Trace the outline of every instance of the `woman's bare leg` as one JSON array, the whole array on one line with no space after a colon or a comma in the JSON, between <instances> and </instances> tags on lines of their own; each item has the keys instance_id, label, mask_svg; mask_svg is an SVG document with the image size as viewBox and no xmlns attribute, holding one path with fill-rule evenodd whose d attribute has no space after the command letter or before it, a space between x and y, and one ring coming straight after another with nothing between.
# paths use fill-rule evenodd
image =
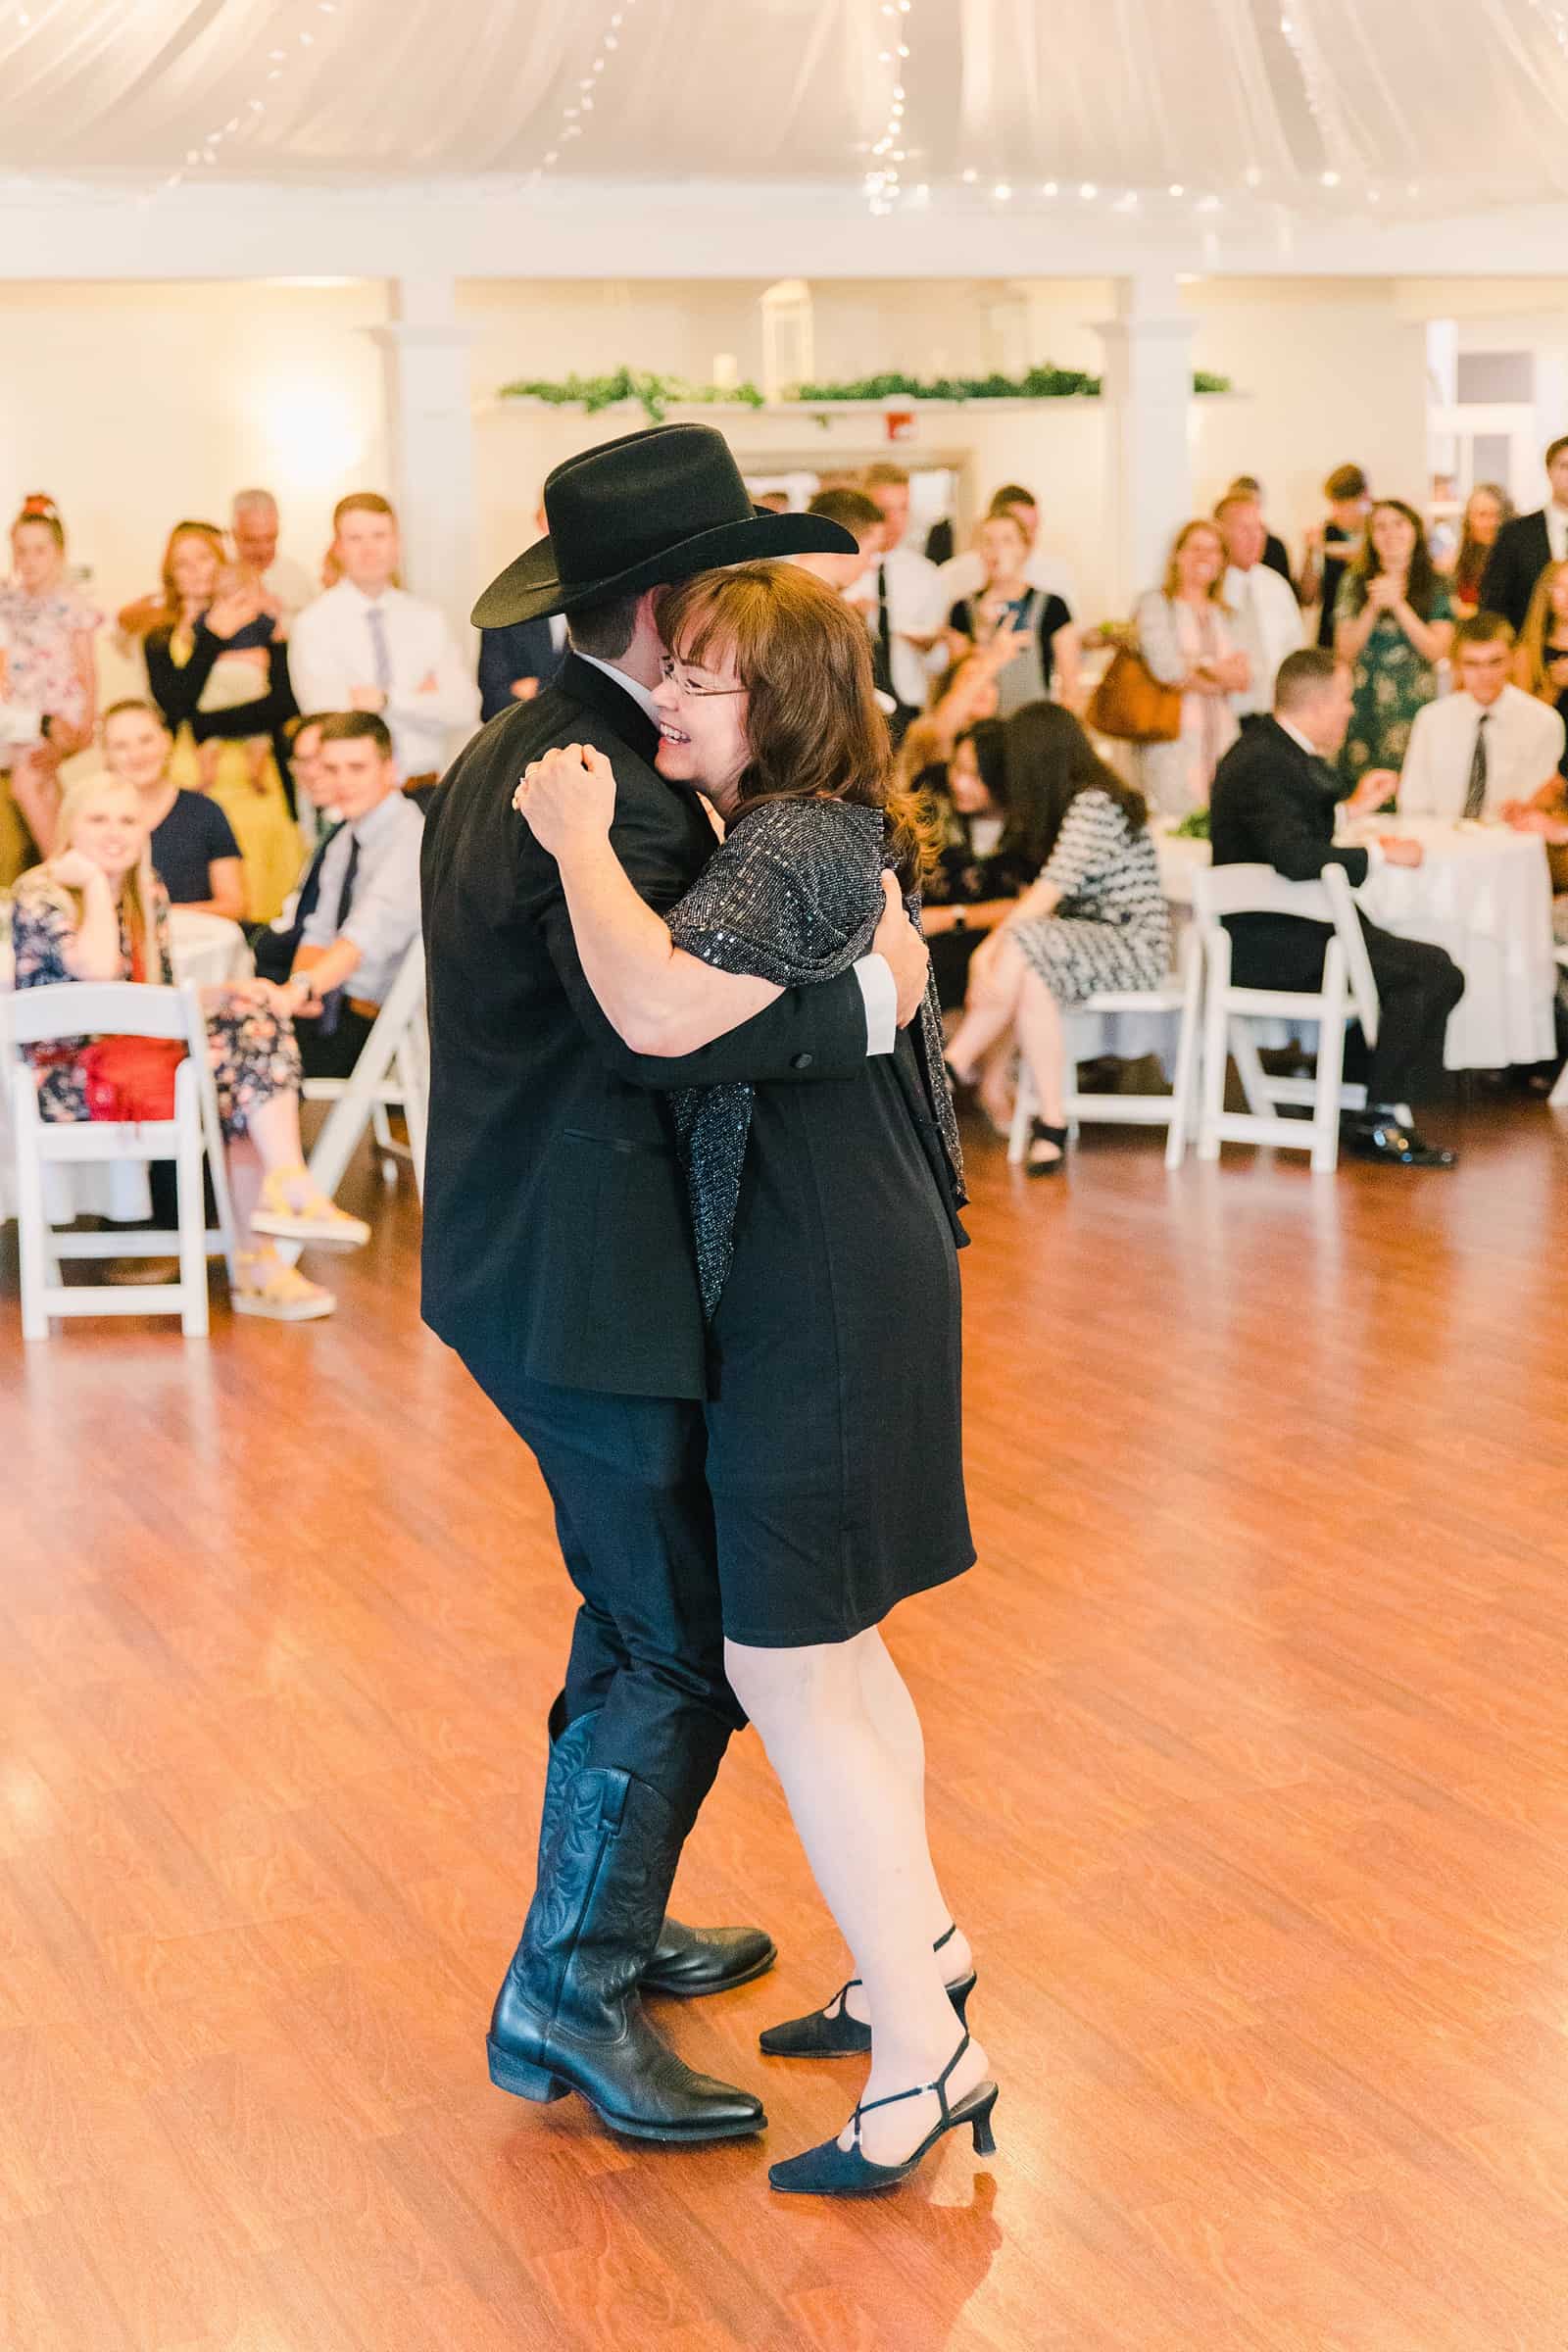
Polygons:
<instances>
[{"instance_id":1,"label":"woman's bare leg","mask_svg":"<svg viewBox=\"0 0 1568 2352\"><path fill-rule=\"evenodd\" d=\"M1031 1073L1042 1121L1056 1128L1065 1127L1066 1047L1059 1007L1041 977L1031 969L1025 972L1018 999L1015 1026L1018 1045ZM1044 1156L1060 1156L1057 1148L1038 1143L1035 1148Z\"/></svg>"},{"instance_id":2,"label":"woman's bare leg","mask_svg":"<svg viewBox=\"0 0 1568 2352\"><path fill-rule=\"evenodd\" d=\"M964 1014L949 1042L947 1059L964 1081L971 1079L979 1063L1010 1033L1026 965L1022 956L1009 938L1003 937L981 979L972 979Z\"/></svg>"}]
</instances>

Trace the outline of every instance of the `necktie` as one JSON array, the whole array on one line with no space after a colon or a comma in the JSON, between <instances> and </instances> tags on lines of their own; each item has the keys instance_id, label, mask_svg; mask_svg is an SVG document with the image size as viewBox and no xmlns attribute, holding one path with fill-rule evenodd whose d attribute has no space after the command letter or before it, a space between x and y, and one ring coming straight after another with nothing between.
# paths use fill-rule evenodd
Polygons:
<instances>
[{"instance_id":1,"label":"necktie","mask_svg":"<svg viewBox=\"0 0 1568 2352\"><path fill-rule=\"evenodd\" d=\"M896 701L900 700L893 682L892 665L892 639L885 565L879 562L877 569L877 622L873 661L874 685Z\"/></svg>"},{"instance_id":2,"label":"necktie","mask_svg":"<svg viewBox=\"0 0 1568 2352\"><path fill-rule=\"evenodd\" d=\"M1478 724L1462 815L1463 820L1479 820L1485 811L1488 784L1488 757L1485 730L1491 713L1483 712Z\"/></svg>"},{"instance_id":3,"label":"necktie","mask_svg":"<svg viewBox=\"0 0 1568 2352\"><path fill-rule=\"evenodd\" d=\"M379 605L369 605L366 614L370 636L375 684L384 693L389 693L392 685L392 666L389 643L386 631L386 614Z\"/></svg>"},{"instance_id":4,"label":"necktie","mask_svg":"<svg viewBox=\"0 0 1568 2352\"><path fill-rule=\"evenodd\" d=\"M360 842L357 833L351 832L350 848L338 896L334 926L334 936L340 936L351 908L360 856ZM344 998L342 987L330 992L322 1002L322 1009L318 1022L318 1034L325 1037L334 1034L340 1023Z\"/></svg>"}]
</instances>

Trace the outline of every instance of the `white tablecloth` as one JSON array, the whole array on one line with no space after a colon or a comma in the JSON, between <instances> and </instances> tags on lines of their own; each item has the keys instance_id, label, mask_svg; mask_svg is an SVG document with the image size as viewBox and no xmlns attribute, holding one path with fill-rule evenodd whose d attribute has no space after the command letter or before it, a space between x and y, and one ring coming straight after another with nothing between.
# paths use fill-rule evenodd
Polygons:
<instances>
[{"instance_id":1,"label":"white tablecloth","mask_svg":"<svg viewBox=\"0 0 1568 2352\"><path fill-rule=\"evenodd\" d=\"M1499 825L1455 824L1442 819L1398 816L1378 819L1375 829L1421 841L1425 855L1419 868L1380 864L1355 896L1370 920L1396 935L1444 947L1465 975L1466 994L1449 1019L1444 1057L1448 1069L1496 1068L1547 1060L1555 1052L1552 1007L1555 989L1549 867L1543 840ZM1209 861L1208 843L1161 836L1157 842L1163 889L1174 907L1191 905L1193 869Z\"/></svg>"}]
</instances>

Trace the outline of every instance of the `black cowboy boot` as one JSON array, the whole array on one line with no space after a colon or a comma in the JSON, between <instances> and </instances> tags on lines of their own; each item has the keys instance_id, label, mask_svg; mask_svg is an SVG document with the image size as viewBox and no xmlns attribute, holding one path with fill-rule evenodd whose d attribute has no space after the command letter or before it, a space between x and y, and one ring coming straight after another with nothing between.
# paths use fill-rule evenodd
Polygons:
<instances>
[{"instance_id":1,"label":"black cowboy boot","mask_svg":"<svg viewBox=\"0 0 1568 2352\"><path fill-rule=\"evenodd\" d=\"M490 2078L501 2088L543 2102L576 2089L611 2128L638 2138L692 2143L748 2135L765 2128L762 2105L750 2094L689 2069L655 2032L642 2010L636 1981L660 1940L664 1900L681 1845L676 1817L660 1792L624 1771L584 1767L562 1786L539 1882L518 1946L496 2000L488 2041Z\"/></svg>"},{"instance_id":2,"label":"black cowboy boot","mask_svg":"<svg viewBox=\"0 0 1568 2352\"><path fill-rule=\"evenodd\" d=\"M778 1955L773 1940L760 1929L737 1928L699 1931L666 1916L654 1953L639 1982L642 1992L664 1997L695 1998L730 1989L760 1977L772 1967ZM564 1788L588 1753L598 1716L594 1710L564 1726L564 1692L555 1701L549 1718L550 1747L540 1834L540 1873Z\"/></svg>"}]
</instances>

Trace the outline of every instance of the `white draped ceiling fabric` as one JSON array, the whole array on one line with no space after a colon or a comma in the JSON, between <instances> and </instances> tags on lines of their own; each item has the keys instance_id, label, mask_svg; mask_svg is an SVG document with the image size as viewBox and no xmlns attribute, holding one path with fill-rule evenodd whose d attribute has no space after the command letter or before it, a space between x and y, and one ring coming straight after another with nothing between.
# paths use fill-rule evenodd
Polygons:
<instances>
[{"instance_id":1,"label":"white draped ceiling fabric","mask_svg":"<svg viewBox=\"0 0 1568 2352\"><path fill-rule=\"evenodd\" d=\"M892 122L899 150L897 204L1049 205L1084 195L1148 214L1273 208L1333 220L1376 205L1384 218L1546 202L1568 195L1568 13L1553 0L1097 0L1077 7L1033 0L37 0L0 7L0 156L13 178L112 176L155 188L178 177L330 183L460 178L837 182L858 204Z\"/></svg>"}]
</instances>

